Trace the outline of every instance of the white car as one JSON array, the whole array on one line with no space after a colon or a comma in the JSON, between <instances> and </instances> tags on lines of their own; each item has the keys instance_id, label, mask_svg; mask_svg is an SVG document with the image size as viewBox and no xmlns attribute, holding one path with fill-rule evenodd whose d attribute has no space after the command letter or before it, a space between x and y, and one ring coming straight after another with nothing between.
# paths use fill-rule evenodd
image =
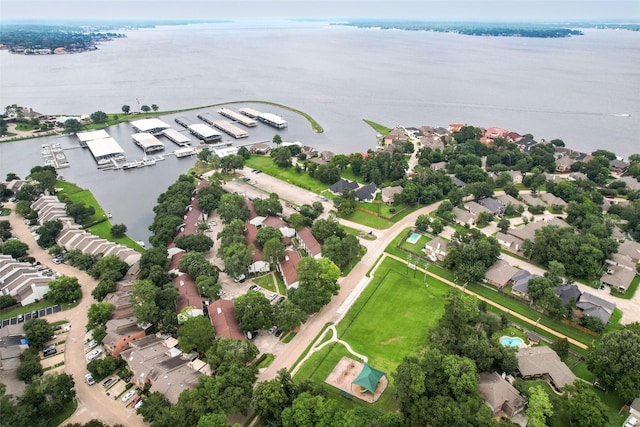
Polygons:
<instances>
[{"instance_id":1,"label":"white car","mask_svg":"<svg viewBox=\"0 0 640 427\"><path fill-rule=\"evenodd\" d=\"M90 362L91 361L99 357L102 353L102 349L96 349L89 354L87 358Z\"/></svg>"},{"instance_id":2,"label":"white car","mask_svg":"<svg viewBox=\"0 0 640 427\"><path fill-rule=\"evenodd\" d=\"M134 408L137 409L138 409L143 405L143 401L141 400L140 400L135 404Z\"/></svg>"},{"instance_id":3,"label":"white car","mask_svg":"<svg viewBox=\"0 0 640 427\"><path fill-rule=\"evenodd\" d=\"M130 390L122 397L122 401L125 402L131 398L135 393L135 390Z\"/></svg>"},{"instance_id":4,"label":"white car","mask_svg":"<svg viewBox=\"0 0 640 427\"><path fill-rule=\"evenodd\" d=\"M278 296L278 294L277 293L273 293L268 297L270 298L268 298L270 302L273 302Z\"/></svg>"},{"instance_id":5,"label":"white car","mask_svg":"<svg viewBox=\"0 0 640 427\"><path fill-rule=\"evenodd\" d=\"M88 343L87 348L88 350L92 350L93 349L98 345L97 341L93 340L92 341Z\"/></svg>"},{"instance_id":6,"label":"white car","mask_svg":"<svg viewBox=\"0 0 640 427\"><path fill-rule=\"evenodd\" d=\"M95 381L91 374L90 373L85 375L85 380L87 383L87 384L91 386L91 385L95 384Z\"/></svg>"}]
</instances>

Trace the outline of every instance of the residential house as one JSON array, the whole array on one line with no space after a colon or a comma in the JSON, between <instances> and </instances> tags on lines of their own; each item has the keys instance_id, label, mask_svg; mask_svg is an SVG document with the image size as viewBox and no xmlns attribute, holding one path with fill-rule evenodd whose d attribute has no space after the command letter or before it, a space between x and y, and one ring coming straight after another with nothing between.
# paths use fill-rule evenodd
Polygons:
<instances>
[{"instance_id":1,"label":"residential house","mask_svg":"<svg viewBox=\"0 0 640 427\"><path fill-rule=\"evenodd\" d=\"M202 297L198 289L194 278L187 274L179 270L179 261L186 252L179 252L171 257L169 268L169 272L174 274L173 284L178 289L179 294L176 300L176 312L180 322L184 322L189 317L199 316L204 314L203 308L208 299L207 297Z\"/></svg>"},{"instance_id":2,"label":"residential house","mask_svg":"<svg viewBox=\"0 0 640 427\"><path fill-rule=\"evenodd\" d=\"M220 299L210 303L208 307L208 312L216 337L227 338L232 338L242 340L246 339L240 328L235 313L234 304L232 300Z\"/></svg>"},{"instance_id":3,"label":"residential house","mask_svg":"<svg viewBox=\"0 0 640 427\"><path fill-rule=\"evenodd\" d=\"M484 137L488 140L492 140L498 138L506 138L506 137L509 132L507 129L505 129L494 127L490 127L486 129L484 133Z\"/></svg>"},{"instance_id":4,"label":"residential house","mask_svg":"<svg viewBox=\"0 0 640 427\"><path fill-rule=\"evenodd\" d=\"M463 188L466 184L465 182L455 176L451 176L451 179L454 184L459 188Z\"/></svg>"},{"instance_id":5,"label":"residential house","mask_svg":"<svg viewBox=\"0 0 640 427\"><path fill-rule=\"evenodd\" d=\"M132 295L130 291L117 291L112 293L107 294L103 301L108 303L113 304L114 308L111 318L114 319L121 319L126 318L133 317Z\"/></svg>"},{"instance_id":6,"label":"residential house","mask_svg":"<svg viewBox=\"0 0 640 427\"><path fill-rule=\"evenodd\" d=\"M319 155L318 151L314 148L310 146L305 145L301 145L300 149L302 154L306 155L307 159L310 159L318 156Z\"/></svg>"},{"instance_id":7,"label":"residential house","mask_svg":"<svg viewBox=\"0 0 640 427\"><path fill-rule=\"evenodd\" d=\"M571 168L571 165L577 161L573 158L566 156L564 156L556 160L555 165L556 163L556 171L560 173L563 173L570 172Z\"/></svg>"},{"instance_id":8,"label":"residential house","mask_svg":"<svg viewBox=\"0 0 640 427\"><path fill-rule=\"evenodd\" d=\"M505 206L499 201L493 198L489 197L490 198L485 198L478 200L478 203L486 208L494 215L501 216L504 212Z\"/></svg>"},{"instance_id":9,"label":"residential house","mask_svg":"<svg viewBox=\"0 0 640 427\"><path fill-rule=\"evenodd\" d=\"M626 292L635 277L635 271L630 269L623 265L609 265L606 272L601 276L601 284L607 286L611 287L622 293Z\"/></svg>"},{"instance_id":10,"label":"residential house","mask_svg":"<svg viewBox=\"0 0 640 427\"><path fill-rule=\"evenodd\" d=\"M271 146L265 143L255 143L250 146L249 151L253 154L263 155L268 154L271 150Z\"/></svg>"},{"instance_id":11,"label":"residential house","mask_svg":"<svg viewBox=\"0 0 640 427\"><path fill-rule=\"evenodd\" d=\"M521 151L525 152L529 152L534 145L538 144L538 142L531 138L527 137L523 137L514 141L513 141L518 147Z\"/></svg>"},{"instance_id":12,"label":"residential house","mask_svg":"<svg viewBox=\"0 0 640 427\"><path fill-rule=\"evenodd\" d=\"M493 373L480 373L478 386L478 390L485 404L491 408L493 417L497 417L503 415L510 418L524 411L526 404L526 400L507 380L494 371Z\"/></svg>"},{"instance_id":13,"label":"residential house","mask_svg":"<svg viewBox=\"0 0 640 427\"><path fill-rule=\"evenodd\" d=\"M640 190L640 183L636 178L629 176L625 176L617 179L617 180L625 182L627 184L627 188L633 190Z\"/></svg>"},{"instance_id":14,"label":"residential house","mask_svg":"<svg viewBox=\"0 0 640 427\"><path fill-rule=\"evenodd\" d=\"M513 205L515 207L522 206L523 208L526 207L524 203L511 196L507 194L503 194L505 195L496 196L495 199L499 201L503 206Z\"/></svg>"},{"instance_id":15,"label":"residential house","mask_svg":"<svg viewBox=\"0 0 640 427\"><path fill-rule=\"evenodd\" d=\"M475 216L476 220L479 218L480 214L484 212L486 213L493 214L491 210L484 206L476 202L472 201L465 203L463 206L471 213Z\"/></svg>"},{"instance_id":16,"label":"residential house","mask_svg":"<svg viewBox=\"0 0 640 427\"><path fill-rule=\"evenodd\" d=\"M520 270L511 278L510 282L512 285L511 291L513 294L525 299L529 299L528 292L528 285L530 280L541 276L532 274L528 271L524 270Z\"/></svg>"},{"instance_id":17,"label":"residential house","mask_svg":"<svg viewBox=\"0 0 640 427\"><path fill-rule=\"evenodd\" d=\"M621 174L625 173L628 169L629 165L628 163L621 160L616 159L609 161L609 166L611 170L617 174Z\"/></svg>"},{"instance_id":18,"label":"residential house","mask_svg":"<svg viewBox=\"0 0 640 427\"><path fill-rule=\"evenodd\" d=\"M361 187L356 190L356 197L358 201L362 202L366 202L370 203L375 199L377 188L376 184L372 182L372 183L366 185Z\"/></svg>"},{"instance_id":19,"label":"residential house","mask_svg":"<svg viewBox=\"0 0 640 427\"><path fill-rule=\"evenodd\" d=\"M146 333L145 329L138 325L136 318L132 316L127 318L113 319L106 322L106 335L102 341L105 351L114 357L117 357L123 351L128 348L128 344L132 341L145 337Z\"/></svg>"},{"instance_id":20,"label":"residential house","mask_svg":"<svg viewBox=\"0 0 640 427\"><path fill-rule=\"evenodd\" d=\"M444 162L437 162L431 163L430 168L433 170L442 170L446 171L447 167L447 162L446 162L442 161Z\"/></svg>"},{"instance_id":21,"label":"residential house","mask_svg":"<svg viewBox=\"0 0 640 427\"><path fill-rule=\"evenodd\" d=\"M449 131L452 133L460 131L463 126L464 128L464 124L458 123L454 123L449 125Z\"/></svg>"},{"instance_id":22,"label":"residential house","mask_svg":"<svg viewBox=\"0 0 640 427\"><path fill-rule=\"evenodd\" d=\"M568 205L567 204L562 198L558 197L551 193L545 192L540 195L540 197L549 207L554 206L558 206L563 208Z\"/></svg>"},{"instance_id":23,"label":"residential house","mask_svg":"<svg viewBox=\"0 0 640 427\"><path fill-rule=\"evenodd\" d=\"M289 288L298 286L298 282L296 270L298 263L301 258L299 254L294 250L289 249L285 251L285 257L280 260L277 266L278 270L281 274L286 287Z\"/></svg>"},{"instance_id":24,"label":"residential house","mask_svg":"<svg viewBox=\"0 0 640 427\"><path fill-rule=\"evenodd\" d=\"M346 179L342 178L337 182L330 186L329 189L332 193L337 194L341 194L345 191L349 189L350 189L354 190L358 188L358 183L354 181L350 181Z\"/></svg>"},{"instance_id":25,"label":"residential house","mask_svg":"<svg viewBox=\"0 0 640 427\"><path fill-rule=\"evenodd\" d=\"M518 271L517 269L511 266L507 261L500 260L495 263L486 271L485 276L485 280L486 282L499 288L505 287L509 281Z\"/></svg>"},{"instance_id":26,"label":"residential house","mask_svg":"<svg viewBox=\"0 0 640 427\"><path fill-rule=\"evenodd\" d=\"M395 186L391 187L388 187L382 188L381 193L381 198L383 202L384 203L389 204L393 204L395 195L399 194L403 191L403 187L399 186Z\"/></svg>"},{"instance_id":27,"label":"residential house","mask_svg":"<svg viewBox=\"0 0 640 427\"><path fill-rule=\"evenodd\" d=\"M605 325L608 323L616 306L614 303L609 302L590 293L584 292L580 297L576 305L582 312L583 316L594 316L600 318Z\"/></svg>"},{"instance_id":28,"label":"residential house","mask_svg":"<svg viewBox=\"0 0 640 427\"><path fill-rule=\"evenodd\" d=\"M467 211L457 207L453 207L452 211L455 216L455 220L457 224L464 225L474 225L476 221L476 216L473 214Z\"/></svg>"},{"instance_id":29,"label":"residential house","mask_svg":"<svg viewBox=\"0 0 640 427\"><path fill-rule=\"evenodd\" d=\"M190 366L189 360L180 355L176 355L155 365L149 375L149 379L152 385L149 391L150 393L159 392L172 404L178 403L179 396L183 391L188 390L197 386L201 373Z\"/></svg>"},{"instance_id":30,"label":"residential house","mask_svg":"<svg viewBox=\"0 0 640 427\"><path fill-rule=\"evenodd\" d=\"M328 164L328 162L320 157L314 157L307 160L311 163L313 163L319 165L323 165Z\"/></svg>"},{"instance_id":31,"label":"residential house","mask_svg":"<svg viewBox=\"0 0 640 427\"><path fill-rule=\"evenodd\" d=\"M330 162L335 155L335 153L331 151L325 150L320 153L320 158L326 161L326 162Z\"/></svg>"},{"instance_id":32,"label":"residential house","mask_svg":"<svg viewBox=\"0 0 640 427\"><path fill-rule=\"evenodd\" d=\"M515 132L509 132L505 137L506 140L510 142L515 142L520 140L521 138L522 140L522 135L519 134Z\"/></svg>"},{"instance_id":33,"label":"residential house","mask_svg":"<svg viewBox=\"0 0 640 427\"><path fill-rule=\"evenodd\" d=\"M605 261L612 266L617 266L625 268L631 271L635 271L635 266L636 264L629 256L618 253L613 253L610 260Z\"/></svg>"},{"instance_id":34,"label":"residential house","mask_svg":"<svg viewBox=\"0 0 640 427\"><path fill-rule=\"evenodd\" d=\"M570 369L560 359L556 352L548 346L539 346L537 347L527 347L519 348L516 354L518 365L518 369L524 379L537 378L541 377L548 381L554 388L560 391L567 385L571 385L577 378Z\"/></svg>"},{"instance_id":35,"label":"residential house","mask_svg":"<svg viewBox=\"0 0 640 427\"><path fill-rule=\"evenodd\" d=\"M423 249L427 257L432 261L438 260L442 261L446 258L448 248L451 243L438 236L433 239L427 243Z\"/></svg>"},{"instance_id":36,"label":"residential house","mask_svg":"<svg viewBox=\"0 0 640 427\"><path fill-rule=\"evenodd\" d=\"M443 137L449 135L449 130L443 127L437 127L433 129L433 133L438 136Z\"/></svg>"},{"instance_id":37,"label":"residential house","mask_svg":"<svg viewBox=\"0 0 640 427\"><path fill-rule=\"evenodd\" d=\"M408 137L401 128L395 128L384 137L384 142L385 146L387 146L400 142L404 142L408 141Z\"/></svg>"},{"instance_id":38,"label":"residential house","mask_svg":"<svg viewBox=\"0 0 640 427\"><path fill-rule=\"evenodd\" d=\"M54 278L44 275L28 263L19 262L11 257L10 255L0 254L0 294L13 296L22 306L30 304L44 298L44 296L49 290L49 284Z\"/></svg>"},{"instance_id":39,"label":"residential house","mask_svg":"<svg viewBox=\"0 0 640 427\"><path fill-rule=\"evenodd\" d=\"M535 238L535 231L543 227L547 226L566 227L571 227L566 222L558 218L551 218L553 219L533 222L523 226L512 228L507 231L507 234L515 238L520 241L519 248L518 250L521 250L523 242L528 239L534 242Z\"/></svg>"},{"instance_id":40,"label":"residential house","mask_svg":"<svg viewBox=\"0 0 640 427\"><path fill-rule=\"evenodd\" d=\"M318 258L322 256L322 247L321 245L313 234L310 227L305 227L297 232L298 237L298 241L302 249L310 256L314 258Z\"/></svg>"},{"instance_id":41,"label":"residential house","mask_svg":"<svg viewBox=\"0 0 640 427\"><path fill-rule=\"evenodd\" d=\"M579 288L576 284L564 284L554 289L554 293L559 297L562 302L562 306L566 306L572 302L577 303L582 293Z\"/></svg>"},{"instance_id":42,"label":"residential house","mask_svg":"<svg viewBox=\"0 0 640 427\"><path fill-rule=\"evenodd\" d=\"M569 181L575 181L584 180L588 180L588 179L587 175L582 172L571 172L568 177Z\"/></svg>"},{"instance_id":43,"label":"residential house","mask_svg":"<svg viewBox=\"0 0 640 427\"><path fill-rule=\"evenodd\" d=\"M520 199L526 204L532 206L545 206L546 208L546 204L543 201L536 197L535 197L529 193L523 193L519 194Z\"/></svg>"},{"instance_id":44,"label":"residential house","mask_svg":"<svg viewBox=\"0 0 640 427\"><path fill-rule=\"evenodd\" d=\"M528 332L527 335L530 345L538 345L541 341L542 340L540 336L537 334L532 332Z\"/></svg>"},{"instance_id":45,"label":"residential house","mask_svg":"<svg viewBox=\"0 0 640 427\"><path fill-rule=\"evenodd\" d=\"M505 249L514 252L520 252L523 241L520 239L514 236L500 232L497 232L495 237L501 246Z\"/></svg>"},{"instance_id":46,"label":"residential house","mask_svg":"<svg viewBox=\"0 0 640 427\"><path fill-rule=\"evenodd\" d=\"M640 262L640 243L633 241L624 241L618 248L618 254L624 255L628 257L634 263Z\"/></svg>"},{"instance_id":47,"label":"residential house","mask_svg":"<svg viewBox=\"0 0 640 427\"><path fill-rule=\"evenodd\" d=\"M524 175L522 172L513 170L509 170L505 172L510 175L512 179L514 184L521 184L523 180Z\"/></svg>"},{"instance_id":48,"label":"residential house","mask_svg":"<svg viewBox=\"0 0 640 427\"><path fill-rule=\"evenodd\" d=\"M420 142L422 147L428 147L432 149L433 150L440 150L442 151L444 149L445 145L443 141L440 137L432 135L428 135L420 138Z\"/></svg>"}]
</instances>

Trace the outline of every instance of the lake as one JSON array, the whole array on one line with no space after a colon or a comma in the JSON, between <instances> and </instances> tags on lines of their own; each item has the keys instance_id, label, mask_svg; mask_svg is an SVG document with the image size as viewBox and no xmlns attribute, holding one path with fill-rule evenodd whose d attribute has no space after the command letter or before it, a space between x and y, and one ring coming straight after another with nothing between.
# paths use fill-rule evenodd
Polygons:
<instances>
[{"instance_id":1,"label":"lake","mask_svg":"<svg viewBox=\"0 0 640 427\"><path fill-rule=\"evenodd\" d=\"M289 121L289 128L281 133L284 141L296 141L337 152L365 151L375 145L375 133L362 119L369 119L388 126L444 126L457 122L486 127L497 126L547 139L560 138L570 147L585 151L605 148L625 157L637 151L640 117L637 95L640 84L640 33L627 31L585 30L585 36L555 39L477 37L443 33L366 29L316 23L290 22L244 22L161 27L126 32L128 37L99 45L100 50L73 55L23 56L0 51L0 105L18 104L46 114L88 114L97 110L116 112L126 103L135 111L142 104L157 104L162 111L231 101L264 100L278 102L309 113L326 129L323 134L314 134L305 120L285 110L243 103L231 107L250 106L279 114ZM105 209L114 215L114 221L126 223L133 238L146 239L156 197L182 172L190 168L191 160L170 158L152 167L131 171L100 172L86 150L75 149L66 151L72 166L60 172L66 178L92 190ZM40 164L41 139L0 145L0 175L11 171L23 175L35 164ZM108 129L132 158L143 155L130 140L130 125ZM250 141L269 139L277 132L262 125L257 133L250 130ZM58 137L67 148L78 146L74 137Z\"/></svg>"}]
</instances>

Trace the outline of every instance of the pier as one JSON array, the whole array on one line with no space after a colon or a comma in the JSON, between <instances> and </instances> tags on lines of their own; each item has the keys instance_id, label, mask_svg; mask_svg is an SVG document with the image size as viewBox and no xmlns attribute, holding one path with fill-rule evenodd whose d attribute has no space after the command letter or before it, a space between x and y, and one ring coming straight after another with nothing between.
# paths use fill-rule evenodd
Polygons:
<instances>
[{"instance_id":1,"label":"pier","mask_svg":"<svg viewBox=\"0 0 640 427\"><path fill-rule=\"evenodd\" d=\"M176 130L171 128L163 130L163 135L176 144L180 146L185 146L190 145L190 138Z\"/></svg>"},{"instance_id":2,"label":"pier","mask_svg":"<svg viewBox=\"0 0 640 427\"><path fill-rule=\"evenodd\" d=\"M257 122L251 119L244 115L238 113L230 109L224 108L216 111L223 116L230 119L235 122L237 122L247 127L253 127L257 126Z\"/></svg>"},{"instance_id":3,"label":"pier","mask_svg":"<svg viewBox=\"0 0 640 427\"><path fill-rule=\"evenodd\" d=\"M204 112L197 115L198 118L210 125L213 125L216 119L212 114L207 112Z\"/></svg>"},{"instance_id":4,"label":"pier","mask_svg":"<svg viewBox=\"0 0 640 427\"><path fill-rule=\"evenodd\" d=\"M288 125L287 121L283 119L279 116L271 113L260 113L257 117L258 120L269 125L280 129L282 128L286 128Z\"/></svg>"},{"instance_id":5,"label":"pier","mask_svg":"<svg viewBox=\"0 0 640 427\"><path fill-rule=\"evenodd\" d=\"M45 166L52 166L56 169L69 168L70 164L60 144L56 143L57 144L48 144L42 145L42 154Z\"/></svg>"},{"instance_id":6,"label":"pier","mask_svg":"<svg viewBox=\"0 0 640 427\"><path fill-rule=\"evenodd\" d=\"M249 135L247 132L229 122L225 121L214 121L213 126L218 129L237 139L242 138L248 137Z\"/></svg>"},{"instance_id":7,"label":"pier","mask_svg":"<svg viewBox=\"0 0 640 427\"><path fill-rule=\"evenodd\" d=\"M256 118L261 114L263 114L261 112L251 108L243 108L239 110L240 113L248 117L252 118Z\"/></svg>"},{"instance_id":8,"label":"pier","mask_svg":"<svg viewBox=\"0 0 640 427\"><path fill-rule=\"evenodd\" d=\"M187 128L191 125L195 123L194 122L188 118L183 116L180 116L175 118L175 122L184 127Z\"/></svg>"},{"instance_id":9,"label":"pier","mask_svg":"<svg viewBox=\"0 0 640 427\"><path fill-rule=\"evenodd\" d=\"M153 135L149 133L133 133L132 137L136 144L141 148L142 148L145 154L151 152L164 150L164 144Z\"/></svg>"},{"instance_id":10,"label":"pier","mask_svg":"<svg viewBox=\"0 0 640 427\"><path fill-rule=\"evenodd\" d=\"M203 124L191 124L188 128L191 133L199 139L203 140L206 143L213 143L221 141L222 135L207 125Z\"/></svg>"}]
</instances>

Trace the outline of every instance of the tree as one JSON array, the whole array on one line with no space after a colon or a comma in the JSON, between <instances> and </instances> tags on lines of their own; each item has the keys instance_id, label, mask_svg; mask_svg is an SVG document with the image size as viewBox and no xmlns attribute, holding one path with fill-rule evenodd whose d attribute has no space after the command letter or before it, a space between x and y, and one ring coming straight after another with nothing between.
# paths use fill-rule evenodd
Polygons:
<instances>
[{"instance_id":1,"label":"tree","mask_svg":"<svg viewBox=\"0 0 640 427\"><path fill-rule=\"evenodd\" d=\"M76 277L61 276L53 280L49 285L49 290L45 296L56 303L70 303L80 299L82 295L81 287Z\"/></svg>"},{"instance_id":2,"label":"tree","mask_svg":"<svg viewBox=\"0 0 640 427\"><path fill-rule=\"evenodd\" d=\"M438 235L443 231L444 227L444 226L441 220L437 218L434 218L431 223L431 227L432 231L433 234Z\"/></svg>"},{"instance_id":3,"label":"tree","mask_svg":"<svg viewBox=\"0 0 640 427\"><path fill-rule=\"evenodd\" d=\"M121 108L121 110L123 113L128 115L130 111L130 106L125 104Z\"/></svg>"},{"instance_id":4,"label":"tree","mask_svg":"<svg viewBox=\"0 0 640 427\"><path fill-rule=\"evenodd\" d=\"M305 315L299 307L287 299L277 306L274 313L275 320L274 323L286 332L294 329L304 323L306 319Z\"/></svg>"},{"instance_id":5,"label":"tree","mask_svg":"<svg viewBox=\"0 0 640 427\"><path fill-rule=\"evenodd\" d=\"M255 291L248 291L247 293L236 298L234 302L235 313L240 327L244 332L266 329L274 325L274 312L273 307L268 299L261 292Z\"/></svg>"},{"instance_id":6,"label":"tree","mask_svg":"<svg viewBox=\"0 0 640 427\"><path fill-rule=\"evenodd\" d=\"M498 227L502 233L506 233L508 230L511 224L509 220L506 218L501 218L499 222L498 223Z\"/></svg>"},{"instance_id":7,"label":"tree","mask_svg":"<svg viewBox=\"0 0 640 427\"><path fill-rule=\"evenodd\" d=\"M275 216L282 213L282 206L279 197L277 193L270 193L268 198L266 199L259 198L254 200L254 207L258 215L265 216Z\"/></svg>"},{"instance_id":8,"label":"tree","mask_svg":"<svg viewBox=\"0 0 640 427\"><path fill-rule=\"evenodd\" d=\"M228 155L220 158L220 165L222 169L223 173L227 174L230 172L235 174L235 169L242 169L244 166L244 158L239 155Z\"/></svg>"},{"instance_id":9,"label":"tree","mask_svg":"<svg viewBox=\"0 0 640 427\"><path fill-rule=\"evenodd\" d=\"M156 391L149 394L144 400L144 404L136 410L138 414L142 415L144 421L153 425L153 421L167 417L168 419L168 413L171 405L161 392Z\"/></svg>"},{"instance_id":10,"label":"tree","mask_svg":"<svg viewBox=\"0 0 640 427\"><path fill-rule=\"evenodd\" d=\"M640 324L633 323L620 330L611 332L604 335L597 346L592 349L588 361L588 367L596 376L600 385L609 390L617 390L620 395L626 399L631 400L640 394Z\"/></svg>"},{"instance_id":11,"label":"tree","mask_svg":"<svg viewBox=\"0 0 640 427\"><path fill-rule=\"evenodd\" d=\"M563 401L563 405L567 411L572 423L576 425L594 427L606 426L609 419L607 412L607 408L602 402L597 394L589 384L580 380L576 380L573 385L567 385L564 390Z\"/></svg>"},{"instance_id":12,"label":"tree","mask_svg":"<svg viewBox=\"0 0 640 427\"><path fill-rule=\"evenodd\" d=\"M270 155L273 161L279 168L286 169L290 168L292 165L291 152L288 147L284 146L285 147L279 147L271 151Z\"/></svg>"},{"instance_id":13,"label":"tree","mask_svg":"<svg viewBox=\"0 0 640 427\"><path fill-rule=\"evenodd\" d=\"M203 355L208 351L212 344L215 337L213 328L210 319L204 316L198 316L187 319L178 329L178 340L180 349L188 353L195 351L201 355Z\"/></svg>"},{"instance_id":14,"label":"tree","mask_svg":"<svg viewBox=\"0 0 640 427\"><path fill-rule=\"evenodd\" d=\"M224 250L223 257L225 268L225 272L232 277L237 277L247 272L247 267L252 263L253 254L251 249L243 244L234 244Z\"/></svg>"},{"instance_id":15,"label":"tree","mask_svg":"<svg viewBox=\"0 0 640 427\"><path fill-rule=\"evenodd\" d=\"M338 294L339 286L336 281L340 275L340 269L330 260L326 258L317 258L305 257L300 260L297 269L297 274L299 286L290 290L290 298L293 303L297 305L306 313L313 313L317 312L330 301L332 295Z\"/></svg>"},{"instance_id":16,"label":"tree","mask_svg":"<svg viewBox=\"0 0 640 427\"><path fill-rule=\"evenodd\" d=\"M281 415L283 410L291 405L293 401L298 395L298 387L294 382L286 369L281 369L273 380L260 382L254 387L252 401L252 406L260 418L261 422L271 426L280 426L282 423Z\"/></svg>"},{"instance_id":17,"label":"tree","mask_svg":"<svg viewBox=\"0 0 640 427\"><path fill-rule=\"evenodd\" d=\"M167 270L169 265L168 252L166 247L154 247L145 251L142 255L139 262L139 269L140 267L139 278L143 279L147 278L151 270L151 267L155 265L160 266L162 269Z\"/></svg>"},{"instance_id":18,"label":"tree","mask_svg":"<svg viewBox=\"0 0 640 427\"><path fill-rule=\"evenodd\" d=\"M279 134L275 134L272 139L272 141L278 148L282 143L282 139L280 135Z\"/></svg>"},{"instance_id":19,"label":"tree","mask_svg":"<svg viewBox=\"0 0 640 427\"><path fill-rule=\"evenodd\" d=\"M153 104L152 103L151 108L154 112L157 112L159 108L159 106L155 104Z\"/></svg>"},{"instance_id":20,"label":"tree","mask_svg":"<svg viewBox=\"0 0 640 427\"><path fill-rule=\"evenodd\" d=\"M263 252L263 260L272 263L284 257L285 253L285 247L282 242L281 238L275 238L269 240L264 244L262 254Z\"/></svg>"},{"instance_id":21,"label":"tree","mask_svg":"<svg viewBox=\"0 0 640 427\"><path fill-rule=\"evenodd\" d=\"M196 279L201 276L207 276L214 277L217 282L217 280L219 273L219 268L211 264L201 252L188 252L181 257L179 264L179 269Z\"/></svg>"},{"instance_id":22,"label":"tree","mask_svg":"<svg viewBox=\"0 0 640 427\"><path fill-rule=\"evenodd\" d=\"M124 224L114 224L111 228L110 233L113 237L117 238L124 237L127 231L127 226Z\"/></svg>"},{"instance_id":23,"label":"tree","mask_svg":"<svg viewBox=\"0 0 640 427\"><path fill-rule=\"evenodd\" d=\"M213 245L211 238L205 235L197 234L186 234L177 237L174 241L175 245L176 246L187 251L194 251L203 253L209 251Z\"/></svg>"},{"instance_id":24,"label":"tree","mask_svg":"<svg viewBox=\"0 0 640 427\"><path fill-rule=\"evenodd\" d=\"M92 290L91 294L94 300L99 301L103 300L107 294L112 293L116 291L116 282L112 280L105 279L100 281L96 287Z\"/></svg>"},{"instance_id":25,"label":"tree","mask_svg":"<svg viewBox=\"0 0 640 427\"><path fill-rule=\"evenodd\" d=\"M64 122L63 127L67 132L75 134L76 133L82 130L83 125L77 119L71 118L72 119L68 119Z\"/></svg>"},{"instance_id":26,"label":"tree","mask_svg":"<svg viewBox=\"0 0 640 427\"><path fill-rule=\"evenodd\" d=\"M115 307L112 303L106 302L98 302L91 305L88 310L87 315L87 322L86 329L90 330L98 326L104 326L111 317Z\"/></svg>"},{"instance_id":27,"label":"tree","mask_svg":"<svg viewBox=\"0 0 640 427\"><path fill-rule=\"evenodd\" d=\"M541 386L536 386L530 389L529 388L528 405L526 412L528 419L527 425L533 427L546 427L547 425L546 420L553 415L553 405L549 398L549 396Z\"/></svg>"},{"instance_id":28,"label":"tree","mask_svg":"<svg viewBox=\"0 0 640 427\"><path fill-rule=\"evenodd\" d=\"M49 166L37 166L32 168L28 178L36 182L34 189L37 193L46 191L50 192L50 193L54 191L57 178L57 173L55 169Z\"/></svg>"},{"instance_id":29,"label":"tree","mask_svg":"<svg viewBox=\"0 0 640 427\"><path fill-rule=\"evenodd\" d=\"M106 123L108 119L108 118L107 114L102 111L97 111L92 113L91 112L90 119L91 119L93 123L99 124Z\"/></svg>"},{"instance_id":30,"label":"tree","mask_svg":"<svg viewBox=\"0 0 640 427\"><path fill-rule=\"evenodd\" d=\"M37 351L29 349L20 355L20 360L21 362L16 371L17 378L30 385L37 378L42 376L43 370L41 365L39 356Z\"/></svg>"},{"instance_id":31,"label":"tree","mask_svg":"<svg viewBox=\"0 0 640 427\"><path fill-rule=\"evenodd\" d=\"M28 320L24 323L25 338L29 341L29 347L40 351L46 342L48 342L54 334L53 331L53 327L44 319L37 318Z\"/></svg>"},{"instance_id":32,"label":"tree","mask_svg":"<svg viewBox=\"0 0 640 427\"><path fill-rule=\"evenodd\" d=\"M71 203L67 205L66 210L67 214L73 218L78 224L85 224L89 220L91 216L95 214L95 209L91 206L87 206L82 203Z\"/></svg>"},{"instance_id":33,"label":"tree","mask_svg":"<svg viewBox=\"0 0 640 427\"><path fill-rule=\"evenodd\" d=\"M152 110L151 109L148 105L142 105L140 108L142 112L147 113Z\"/></svg>"},{"instance_id":34,"label":"tree","mask_svg":"<svg viewBox=\"0 0 640 427\"><path fill-rule=\"evenodd\" d=\"M315 237L322 242L323 242L331 236L344 237L346 233L340 225L335 219L328 218L326 219L319 219L315 221L312 227L312 232Z\"/></svg>"},{"instance_id":35,"label":"tree","mask_svg":"<svg viewBox=\"0 0 640 427\"><path fill-rule=\"evenodd\" d=\"M268 241L272 239L277 239L282 240L282 234L279 230L274 227L266 226L267 227L262 227L257 231L256 236L256 240L259 244L263 246Z\"/></svg>"},{"instance_id":36,"label":"tree","mask_svg":"<svg viewBox=\"0 0 640 427\"><path fill-rule=\"evenodd\" d=\"M88 274L95 279L106 279L118 282L127 272L130 268L128 264L120 259L115 255L102 256L88 271Z\"/></svg>"},{"instance_id":37,"label":"tree","mask_svg":"<svg viewBox=\"0 0 640 427\"><path fill-rule=\"evenodd\" d=\"M110 356L93 360L87 364L87 369L92 375L95 381L98 382L105 378L115 371L117 366L115 357Z\"/></svg>"},{"instance_id":38,"label":"tree","mask_svg":"<svg viewBox=\"0 0 640 427\"><path fill-rule=\"evenodd\" d=\"M345 217L350 216L354 212L357 205L356 202L356 196L355 191L351 189L348 189L334 199L334 204L339 214Z\"/></svg>"},{"instance_id":39,"label":"tree","mask_svg":"<svg viewBox=\"0 0 640 427\"><path fill-rule=\"evenodd\" d=\"M425 232L428 231L431 221L430 217L428 215L422 214L417 217L415 224L417 230Z\"/></svg>"},{"instance_id":40,"label":"tree","mask_svg":"<svg viewBox=\"0 0 640 427\"><path fill-rule=\"evenodd\" d=\"M244 197L236 194L228 194L228 193L221 196L218 208L218 213L225 224L228 224L235 219L239 219L243 221L247 220L249 216L249 211L244 202Z\"/></svg>"},{"instance_id":41,"label":"tree","mask_svg":"<svg viewBox=\"0 0 640 427\"><path fill-rule=\"evenodd\" d=\"M29 246L25 243L18 240L10 240L5 242L5 243L1 245L1 253L9 255L17 259L26 256L28 252Z\"/></svg>"},{"instance_id":42,"label":"tree","mask_svg":"<svg viewBox=\"0 0 640 427\"><path fill-rule=\"evenodd\" d=\"M207 353L207 361L210 365L213 371L217 371L222 369L226 366L236 363L246 365L253 361L259 353L258 349L252 341L246 340L239 340L231 338L216 338Z\"/></svg>"}]
</instances>

